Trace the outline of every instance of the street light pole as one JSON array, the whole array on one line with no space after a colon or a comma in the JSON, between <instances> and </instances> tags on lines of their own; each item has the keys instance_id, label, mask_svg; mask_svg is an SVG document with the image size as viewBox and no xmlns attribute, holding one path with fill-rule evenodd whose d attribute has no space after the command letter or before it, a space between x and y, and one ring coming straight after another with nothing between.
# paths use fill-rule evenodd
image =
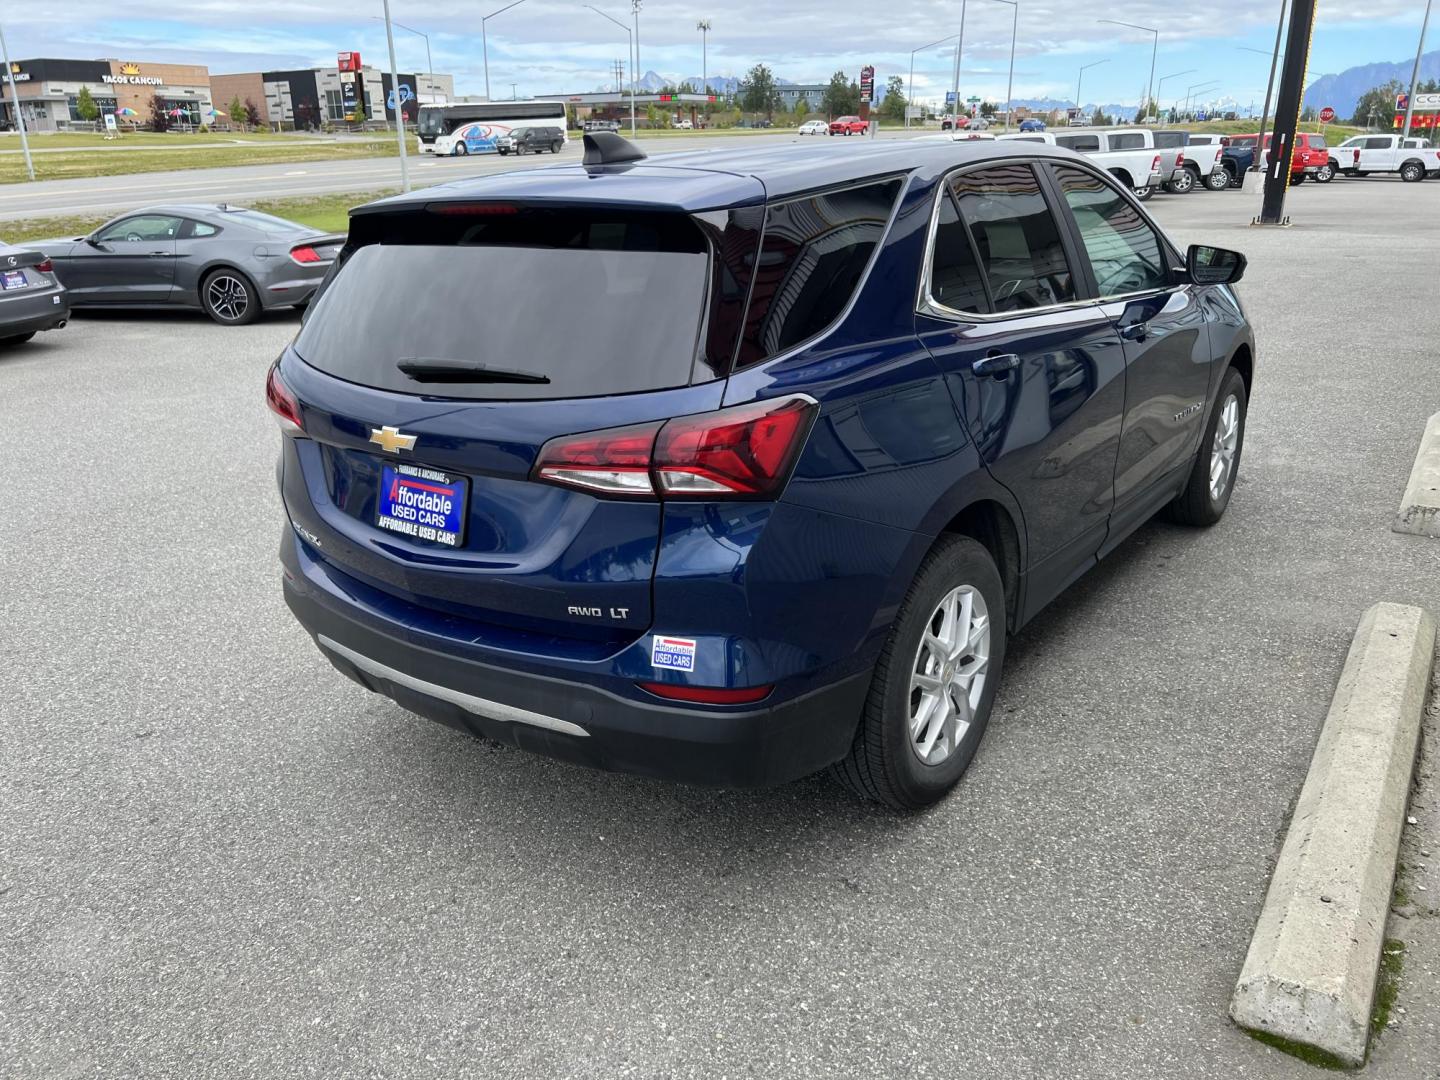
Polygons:
<instances>
[{"instance_id":1,"label":"street light pole","mask_svg":"<svg viewBox=\"0 0 1440 1080\"><path fill-rule=\"evenodd\" d=\"M1015 54L1018 31L1018 0L1000 0L1012 4L1012 41L1010 54L1009 71L1007 79L1007 94L1005 132L1009 130L1011 109L1011 102L1013 94L1013 78Z\"/></svg>"},{"instance_id":2,"label":"street light pole","mask_svg":"<svg viewBox=\"0 0 1440 1080\"><path fill-rule=\"evenodd\" d=\"M15 78L10 63L2 27L0 27L0 56L3 56L5 75L10 87L12 106L15 116L15 123L20 136L28 177L31 181L35 181L35 173L29 147L25 123L21 110Z\"/></svg>"},{"instance_id":3,"label":"street light pole","mask_svg":"<svg viewBox=\"0 0 1440 1080\"><path fill-rule=\"evenodd\" d=\"M1200 89L1208 89L1220 85L1218 80L1213 80L1188 87L1185 97L1186 104L1185 109L1187 115L1190 109L1190 101L1193 91Z\"/></svg>"},{"instance_id":4,"label":"street light pole","mask_svg":"<svg viewBox=\"0 0 1440 1080\"><path fill-rule=\"evenodd\" d=\"M1261 171L1264 167L1264 152L1267 120L1270 110L1282 38L1287 16L1287 0L1282 0L1276 35L1265 101L1262 112L1255 156L1251 171Z\"/></svg>"},{"instance_id":5,"label":"street light pole","mask_svg":"<svg viewBox=\"0 0 1440 1080\"><path fill-rule=\"evenodd\" d=\"M422 37L425 41L427 53L427 73L433 75L433 62L431 58L430 44L428 34L392 20L392 25ZM371 16L372 19L380 21L380 17L376 16Z\"/></svg>"},{"instance_id":6,"label":"street light pole","mask_svg":"<svg viewBox=\"0 0 1440 1080\"><path fill-rule=\"evenodd\" d=\"M917 53L946 42L957 36L952 34L912 50L910 54L910 67L907 94L907 99L913 101L913 80L915 57ZM910 117L907 107L906 128L910 127Z\"/></svg>"},{"instance_id":7,"label":"street light pole","mask_svg":"<svg viewBox=\"0 0 1440 1080\"><path fill-rule=\"evenodd\" d=\"M959 103L959 82L967 5L969 0L962 0L962 13L959 34L958 32L955 51L953 81L953 101L951 114L952 120L952 132L958 130L955 123L958 119Z\"/></svg>"},{"instance_id":8,"label":"street light pole","mask_svg":"<svg viewBox=\"0 0 1440 1080\"><path fill-rule=\"evenodd\" d=\"M1080 67L1077 79L1077 112L1083 113L1083 103L1081 99L1081 88L1083 81L1083 74L1088 68L1109 62L1109 58L1105 58Z\"/></svg>"},{"instance_id":9,"label":"street light pole","mask_svg":"<svg viewBox=\"0 0 1440 1080\"><path fill-rule=\"evenodd\" d=\"M641 62L640 55L640 35L638 21L639 13L642 7L642 0L631 0L631 5L634 28L634 47L636 75L638 79L638 71Z\"/></svg>"},{"instance_id":10,"label":"street light pole","mask_svg":"<svg viewBox=\"0 0 1440 1080\"><path fill-rule=\"evenodd\" d=\"M1157 82L1156 87L1157 109L1158 107L1158 99L1161 94L1164 82L1172 78L1186 74L1193 73L1199 69L1187 69L1182 71L1169 74L1160 78Z\"/></svg>"},{"instance_id":11,"label":"street light pole","mask_svg":"<svg viewBox=\"0 0 1440 1080\"><path fill-rule=\"evenodd\" d=\"M707 19L701 19L696 25L702 36L702 93L708 97L708 58L707 45L708 33L711 28L711 22Z\"/></svg>"},{"instance_id":12,"label":"street light pole","mask_svg":"<svg viewBox=\"0 0 1440 1080\"><path fill-rule=\"evenodd\" d=\"M524 2L524 0L512 0L514 1L482 18L482 51L484 66L485 90L486 101L490 100L490 83L488 63L488 47L487 24L490 19Z\"/></svg>"},{"instance_id":13,"label":"street light pole","mask_svg":"<svg viewBox=\"0 0 1440 1080\"><path fill-rule=\"evenodd\" d=\"M392 81L392 91L395 96L396 127L402 185L402 191L406 192L410 190L403 105L400 99L398 67L396 59L389 7L389 0L382 0Z\"/></svg>"},{"instance_id":14,"label":"street light pole","mask_svg":"<svg viewBox=\"0 0 1440 1080\"><path fill-rule=\"evenodd\" d=\"M626 32L629 40L629 54L631 61L631 86L630 103L631 131L632 139L636 138L636 104L635 54L634 41L631 29L622 22L597 8L592 5L586 4L587 8L616 25Z\"/></svg>"},{"instance_id":15,"label":"street light pole","mask_svg":"<svg viewBox=\"0 0 1440 1080\"><path fill-rule=\"evenodd\" d=\"M1402 133L1402 141L1409 136L1412 122L1418 78L1425 39L1428 29L1428 25L1431 9L1431 0L1427 0L1420 36L1407 99L1407 105Z\"/></svg>"},{"instance_id":16,"label":"street light pole","mask_svg":"<svg viewBox=\"0 0 1440 1080\"><path fill-rule=\"evenodd\" d=\"M1147 111L1150 103L1154 100L1154 84L1156 59L1158 55L1158 29L1109 19L1102 19L1098 22L1124 26L1152 33L1154 37L1152 48L1152 62L1149 79L1147 86L1147 99L1137 114L1137 124L1143 120L1143 113Z\"/></svg>"}]
</instances>

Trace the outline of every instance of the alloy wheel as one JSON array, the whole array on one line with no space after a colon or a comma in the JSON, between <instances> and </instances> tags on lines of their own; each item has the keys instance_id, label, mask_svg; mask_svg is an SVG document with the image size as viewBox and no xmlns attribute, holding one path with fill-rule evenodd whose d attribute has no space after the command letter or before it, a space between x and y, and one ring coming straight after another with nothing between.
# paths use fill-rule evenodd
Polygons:
<instances>
[{"instance_id":1,"label":"alloy wheel","mask_svg":"<svg viewBox=\"0 0 1440 1080\"><path fill-rule=\"evenodd\" d=\"M954 753L973 723L984 689L989 664L991 623L982 593L968 584L953 588L933 610L917 650L910 679L908 731L911 749L923 764L940 765Z\"/></svg>"},{"instance_id":2,"label":"alloy wheel","mask_svg":"<svg viewBox=\"0 0 1440 1080\"><path fill-rule=\"evenodd\" d=\"M1213 438L1209 486L1211 499L1218 504L1228 488L1233 473L1234 463L1239 444L1240 430L1239 403L1233 394L1227 397L1221 408Z\"/></svg>"},{"instance_id":3,"label":"alloy wheel","mask_svg":"<svg viewBox=\"0 0 1440 1080\"><path fill-rule=\"evenodd\" d=\"M220 318L226 321L236 321L244 316L249 306L249 300L245 284L232 275L220 274L211 279L206 290L207 302L214 313Z\"/></svg>"}]
</instances>

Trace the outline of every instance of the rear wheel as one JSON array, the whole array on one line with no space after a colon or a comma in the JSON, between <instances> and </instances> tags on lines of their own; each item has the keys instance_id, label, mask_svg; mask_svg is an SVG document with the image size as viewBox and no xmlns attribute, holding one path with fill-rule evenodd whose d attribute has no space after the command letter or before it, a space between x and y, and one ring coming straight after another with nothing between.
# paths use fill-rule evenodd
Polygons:
<instances>
[{"instance_id":1,"label":"rear wheel","mask_svg":"<svg viewBox=\"0 0 1440 1080\"><path fill-rule=\"evenodd\" d=\"M1306 174L1302 173L1297 173L1291 175L1291 186L1297 186L1305 182L1306 178Z\"/></svg>"},{"instance_id":2,"label":"rear wheel","mask_svg":"<svg viewBox=\"0 0 1440 1080\"><path fill-rule=\"evenodd\" d=\"M1402 167L1400 171L1401 179L1406 182L1417 182L1423 180L1425 176L1425 171L1422 165L1416 162L1407 162Z\"/></svg>"},{"instance_id":3,"label":"rear wheel","mask_svg":"<svg viewBox=\"0 0 1440 1080\"><path fill-rule=\"evenodd\" d=\"M1225 190L1232 184L1233 178L1228 171L1222 169L1210 173L1205 180L1205 185L1208 190L1213 191Z\"/></svg>"},{"instance_id":4,"label":"rear wheel","mask_svg":"<svg viewBox=\"0 0 1440 1080\"><path fill-rule=\"evenodd\" d=\"M1155 189L1147 186L1145 187L1133 187L1132 191L1136 199L1142 202L1149 200L1153 196Z\"/></svg>"},{"instance_id":5,"label":"rear wheel","mask_svg":"<svg viewBox=\"0 0 1440 1080\"><path fill-rule=\"evenodd\" d=\"M453 153L456 156L468 156L468 147L463 141L455 145Z\"/></svg>"},{"instance_id":6,"label":"rear wheel","mask_svg":"<svg viewBox=\"0 0 1440 1080\"><path fill-rule=\"evenodd\" d=\"M260 314L260 304L255 290L243 273L227 268L223 268L213 272L205 278L201 286L201 300L207 314L215 321L223 325L243 325L253 322Z\"/></svg>"},{"instance_id":7,"label":"rear wheel","mask_svg":"<svg viewBox=\"0 0 1440 1080\"><path fill-rule=\"evenodd\" d=\"M551 154L557 154L561 151L563 144L563 140L553 140L550 146Z\"/></svg>"},{"instance_id":8,"label":"rear wheel","mask_svg":"<svg viewBox=\"0 0 1440 1080\"><path fill-rule=\"evenodd\" d=\"M1244 380L1238 371L1232 367L1226 372L1189 478L1184 489L1166 509L1166 517L1181 524L1208 526L1218 521L1225 511L1234 488L1242 453L1247 406L1247 398Z\"/></svg>"},{"instance_id":9,"label":"rear wheel","mask_svg":"<svg viewBox=\"0 0 1440 1080\"><path fill-rule=\"evenodd\" d=\"M1195 176L1187 169L1182 169L1178 176L1173 177L1165 186L1173 193L1184 194L1191 192L1194 188L1196 183Z\"/></svg>"},{"instance_id":10,"label":"rear wheel","mask_svg":"<svg viewBox=\"0 0 1440 1080\"><path fill-rule=\"evenodd\" d=\"M1313 177L1316 182L1321 183L1328 183L1334 178L1335 170L1333 166L1327 163L1327 164L1319 167Z\"/></svg>"},{"instance_id":11,"label":"rear wheel","mask_svg":"<svg viewBox=\"0 0 1440 1080\"><path fill-rule=\"evenodd\" d=\"M16 346L29 341L35 336L35 331L26 333L0 338L0 346Z\"/></svg>"},{"instance_id":12,"label":"rear wheel","mask_svg":"<svg viewBox=\"0 0 1440 1080\"><path fill-rule=\"evenodd\" d=\"M917 810L938 801L955 785L972 760L988 722L1002 670L1006 641L1005 594L996 564L985 546L967 536L944 536L927 554L900 608L874 673L865 709L849 755L833 767L832 774L860 794L901 810Z\"/></svg>"}]
</instances>

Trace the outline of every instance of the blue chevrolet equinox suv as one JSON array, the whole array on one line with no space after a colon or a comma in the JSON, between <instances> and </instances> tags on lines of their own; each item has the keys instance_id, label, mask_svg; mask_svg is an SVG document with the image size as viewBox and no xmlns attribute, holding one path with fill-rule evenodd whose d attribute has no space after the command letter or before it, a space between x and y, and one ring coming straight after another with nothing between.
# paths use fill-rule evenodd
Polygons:
<instances>
[{"instance_id":1,"label":"blue chevrolet equinox suv","mask_svg":"<svg viewBox=\"0 0 1440 1080\"><path fill-rule=\"evenodd\" d=\"M1079 155L1036 144L880 142L774 146L646 157L617 134L589 134L583 163L471 179L375 202L353 211L348 241L296 338L268 373L267 400L284 433L278 476L288 519L281 550L285 600L328 660L343 674L424 717L555 758L693 783L774 786L827 767L861 794L904 809L943 797L970 763L993 710L1009 636L1156 512L1200 526L1219 520L1234 490L1253 371L1254 339L1233 288L1246 261L1219 247L1176 248L1128 193Z\"/></svg>"}]
</instances>

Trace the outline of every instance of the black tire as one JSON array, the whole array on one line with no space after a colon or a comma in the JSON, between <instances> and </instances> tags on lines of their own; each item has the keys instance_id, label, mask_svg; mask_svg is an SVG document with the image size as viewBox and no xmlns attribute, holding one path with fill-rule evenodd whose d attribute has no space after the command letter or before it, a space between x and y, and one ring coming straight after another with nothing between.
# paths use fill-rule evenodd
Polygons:
<instances>
[{"instance_id":1,"label":"black tire","mask_svg":"<svg viewBox=\"0 0 1440 1080\"><path fill-rule=\"evenodd\" d=\"M258 293L254 286L243 273L227 267L223 267L210 272L202 282L200 289L200 297L203 308L213 321L225 326L237 326L252 323L259 316L261 308Z\"/></svg>"},{"instance_id":2,"label":"black tire","mask_svg":"<svg viewBox=\"0 0 1440 1080\"><path fill-rule=\"evenodd\" d=\"M1225 190L1232 185L1233 181L1231 174L1227 170L1222 169L1211 173L1205 178L1205 187L1211 191L1220 191Z\"/></svg>"},{"instance_id":3,"label":"black tire","mask_svg":"<svg viewBox=\"0 0 1440 1080\"><path fill-rule=\"evenodd\" d=\"M453 156L468 156L468 147L464 142L456 143L453 149ZM501 151L502 155L505 151Z\"/></svg>"},{"instance_id":4,"label":"black tire","mask_svg":"<svg viewBox=\"0 0 1440 1080\"><path fill-rule=\"evenodd\" d=\"M993 558L982 544L966 536L947 535L940 538L923 560L896 617L874 673L866 704L849 755L832 767L832 775L859 794L900 810L918 810L939 800L958 782L972 759L987 726L1004 664L1007 624L1004 589ZM968 586L983 599L989 621L989 656L984 669L985 678L968 727L943 760L933 765L923 762L909 732L911 712L920 689L912 689L911 676L915 673L923 639L942 600L960 586Z\"/></svg>"},{"instance_id":5,"label":"black tire","mask_svg":"<svg viewBox=\"0 0 1440 1080\"><path fill-rule=\"evenodd\" d=\"M563 144L563 140L553 140L550 146L550 150L553 154L557 154L561 151Z\"/></svg>"},{"instance_id":6,"label":"black tire","mask_svg":"<svg viewBox=\"0 0 1440 1080\"><path fill-rule=\"evenodd\" d=\"M1297 186L1304 183L1306 179L1306 174L1302 173L1292 174L1290 183L1292 187Z\"/></svg>"},{"instance_id":7,"label":"black tire","mask_svg":"<svg viewBox=\"0 0 1440 1080\"><path fill-rule=\"evenodd\" d=\"M1328 164L1319 167L1314 175L1313 179L1318 183L1328 183L1332 181L1335 174L1335 170L1333 166Z\"/></svg>"},{"instance_id":8,"label":"black tire","mask_svg":"<svg viewBox=\"0 0 1440 1080\"><path fill-rule=\"evenodd\" d=\"M1180 179L1173 178L1164 185L1167 191L1177 194L1187 194L1194 190L1196 183L1196 176L1187 169L1182 169Z\"/></svg>"},{"instance_id":9,"label":"black tire","mask_svg":"<svg viewBox=\"0 0 1440 1080\"><path fill-rule=\"evenodd\" d=\"M1143 202L1148 201L1153 195L1156 189L1152 187L1147 186L1145 187L1132 187L1131 190L1137 200Z\"/></svg>"},{"instance_id":10,"label":"black tire","mask_svg":"<svg viewBox=\"0 0 1440 1080\"><path fill-rule=\"evenodd\" d=\"M1418 182L1425 179L1425 170L1422 164L1414 161L1403 163L1400 172L1400 176L1403 181L1409 183Z\"/></svg>"},{"instance_id":11,"label":"black tire","mask_svg":"<svg viewBox=\"0 0 1440 1080\"><path fill-rule=\"evenodd\" d=\"M1208 526L1218 522L1223 515L1233 492L1241 463L1247 410L1247 397L1243 376L1233 367L1228 369L1223 379L1203 435L1190 476L1180 494L1166 507L1165 516L1176 523L1195 526ZM1216 434L1227 405L1233 396L1237 410L1237 431L1227 474L1218 496L1212 494L1211 485L1212 460L1216 449Z\"/></svg>"},{"instance_id":12,"label":"black tire","mask_svg":"<svg viewBox=\"0 0 1440 1080\"><path fill-rule=\"evenodd\" d=\"M6 347L22 345L32 339L35 335L35 330L27 333L0 338L0 346Z\"/></svg>"}]
</instances>

